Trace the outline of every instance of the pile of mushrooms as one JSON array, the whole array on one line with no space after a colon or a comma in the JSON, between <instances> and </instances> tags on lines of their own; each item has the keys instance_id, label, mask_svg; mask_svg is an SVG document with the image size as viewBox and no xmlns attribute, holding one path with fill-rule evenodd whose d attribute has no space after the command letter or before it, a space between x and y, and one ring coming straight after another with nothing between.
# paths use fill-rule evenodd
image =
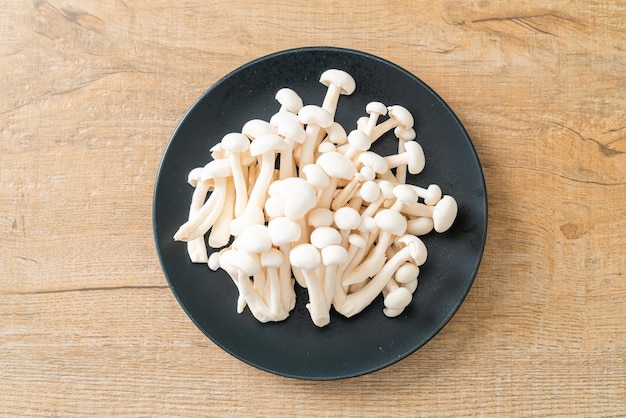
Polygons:
<instances>
[{"instance_id":1,"label":"pile of mushrooms","mask_svg":"<svg viewBox=\"0 0 626 418\"><path fill-rule=\"evenodd\" d=\"M281 106L269 121L254 119L244 124L240 132L226 134L210 151L213 159L204 166L192 169L187 180L194 187L188 219L173 236L175 240L186 242L189 257L193 263L207 263L212 270L224 269L239 291L237 310L240 314L247 307L260 322L285 320L296 304L295 283L307 290L309 300L306 306L315 325L321 328L330 322L331 308L346 318L358 314L382 293L384 300L384 314L389 317L399 316L410 303L417 286L420 267L427 259L427 249L419 237L432 232L442 233L450 228L458 212L454 197L443 195L439 186L432 184L424 188L406 183L406 174L420 174L426 162L422 148L415 140L414 119L407 109L398 105L388 106L376 101L367 104L364 114L349 133L334 119L340 95L351 95L356 87L354 78L342 70L330 69L321 74L320 82L328 88L322 105L305 105L297 93L289 88L281 88L274 96ZM397 155L382 156L370 150L374 142L390 131L398 140ZM219 250L208 255L208 246Z\"/></svg>"}]
</instances>

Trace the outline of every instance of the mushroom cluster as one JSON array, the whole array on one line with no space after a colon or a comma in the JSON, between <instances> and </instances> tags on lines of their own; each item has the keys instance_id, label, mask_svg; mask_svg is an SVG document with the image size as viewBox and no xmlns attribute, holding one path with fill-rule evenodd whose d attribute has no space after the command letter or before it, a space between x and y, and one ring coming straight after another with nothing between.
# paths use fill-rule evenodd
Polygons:
<instances>
[{"instance_id":1,"label":"mushroom cluster","mask_svg":"<svg viewBox=\"0 0 626 418\"><path fill-rule=\"evenodd\" d=\"M307 308L314 324L320 328L330 323L331 309L346 317L357 315L382 293L384 300L384 314L389 317L399 316L410 303L417 286L420 267L427 259L427 248L419 237L432 232L443 233L451 227L457 214L457 203L453 197L443 194L439 186L432 184L424 188L406 182L406 174L420 174L425 164L423 149L416 140L413 115L401 105L388 106L375 101L366 105L365 114L350 133L334 119L340 95L351 95L356 87L353 77L341 69L329 69L321 74L320 82L328 88L321 106L304 104L300 96L289 88L280 88L275 97L280 107L270 120L252 119L238 132L228 133L210 151L212 160L204 166L192 169L187 180L194 189L188 219L173 236L175 240L186 242L190 261L207 264L213 270L220 268L226 271L239 291L237 310L240 314L247 308L261 322L285 320L296 305L295 283L308 290ZM371 151L372 143L390 131L398 141L398 154L383 156ZM208 255L206 234L209 246L218 250Z\"/></svg>"}]
</instances>

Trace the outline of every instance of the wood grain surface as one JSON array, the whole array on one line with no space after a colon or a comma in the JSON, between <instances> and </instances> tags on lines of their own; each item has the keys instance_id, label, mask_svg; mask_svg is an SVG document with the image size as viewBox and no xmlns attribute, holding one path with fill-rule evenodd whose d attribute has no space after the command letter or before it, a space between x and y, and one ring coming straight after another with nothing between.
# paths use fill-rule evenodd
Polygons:
<instances>
[{"instance_id":1,"label":"wood grain surface","mask_svg":"<svg viewBox=\"0 0 626 418\"><path fill-rule=\"evenodd\" d=\"M357 1L156 1L0 0L0 278L0 416L289 416L626 416L626 3L622 1ZM366 51L392 61L419 76L447 101L467 128L483 164L489 199L488 238L483 260L473 288L458 313L431 342L401 362L373 374L335 382L309 382L282 378L249 367L212 344L189 320L170 291L158 261L152 235L151 201L158 164L171 133L188 107L219 78L248 61L278 50L309 45L330 45Z\"/></svg>"}]
</instances>

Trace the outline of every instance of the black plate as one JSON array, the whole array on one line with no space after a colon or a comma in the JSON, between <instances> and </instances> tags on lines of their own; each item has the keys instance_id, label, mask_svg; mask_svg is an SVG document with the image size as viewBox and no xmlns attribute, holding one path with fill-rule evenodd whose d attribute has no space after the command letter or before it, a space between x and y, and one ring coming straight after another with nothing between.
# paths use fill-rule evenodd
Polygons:
<instances>
[{"instance_id":1,"label":"black plate","mask_svg":"<svg viewBox=\"0 0 626 418\"><path fill-rule=\"evenodd\" d=\"M415 76L394 64L374 56L351 50L323 47L310 47L279 52L248 63L220 80L202 95L186 114L175 131L164 154L156 181L153 208L154 235L161 264L173 292L192 321L216 344L237 358L260 369L283 376L315 380L326 380L353 377L377 370L403 359L431 339L449 320L459 307L471 287L481 259L486 237L487 215L486 189L480 163L471 141L457 117L438 95ZM382 296L355 318L346 319L332 311L330 325L321 329L313 325L304 306L305 293L298 289L298 305L286 321L261 325L247 310L242 314L236 314L237 289L223 271L211 272L206 265L194 265L189 261L184 243L173 241L172 236L187 217L192 191L186 182L188 171L211 160L208 149L227 133L239 131L245 122L254 118L268 119L280 108L273 95L282 87L290 87L300 94L306 104L321 104L327 88L318 82L320 74L329 67L345 70L356 79L357 89L352 95L340 97L336 118L346 129L353 129L368 102L376 100L388 105L399 104L408 108L415 116L415 130L426 157L426 168L417 176L409 176L407 181L423 186L435 183L458 201L459 214L452 228L444 234L431 233L423 238L428 250L428 260L421 270L418 287L412 303L399 318L387 318L382 312ZM397 139L384 137L375 143L375 152L387 155L397 150Z\"/></svg>"}]
</instances>

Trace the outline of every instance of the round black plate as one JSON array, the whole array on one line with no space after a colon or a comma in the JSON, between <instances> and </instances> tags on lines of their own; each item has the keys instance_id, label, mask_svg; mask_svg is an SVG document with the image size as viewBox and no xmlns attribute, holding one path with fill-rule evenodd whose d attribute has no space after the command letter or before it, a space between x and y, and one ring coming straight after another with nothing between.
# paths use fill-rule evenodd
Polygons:
<instances>
[{"instance_id":1,"label":"round black plate","mask_svg":"<svg viewBox=\"0 0 626 418\"><path fill-rule=\"evenodd\" d=\"M216 344L237 358L262 370L288 377L316 380L326 380L353 377L377 370L403 359L431 339L455 313L471 287L481 259L486 237L487 215L486 190L481 166L471 141L457 117L438 95L415 76L392 63L358 51L324 47L310 47L279 52L253 61L235 70L206 91L186 114L175 131L164 154L156 181L153 205L154 234L161 264L172 291L192 321ZM409 176L406 181L423 186L435 183L458 201L459 214L452 228L444 234L431 233L423 238L428 250L428 260L421 270L418 287L412 303L399 318L387 318L382 312L382 296L358 316L347 319L332 311L330 325L320 329L313 325L304 306L306 293L299 289L297 306L286 321L275 323L260 324L247 310L242 314L236 314L237 290L224 271L211 272L206 265L191 264L184 243L174 241L172 237L179 226L186 221L192 190L186 182L188 171L211 160L208 150L227 133L239 131L245 122L254 118L269 119L280 107L273 97L278 89L288 86L298 92L306 104L321 104L327 88L318 82L320 74L329 67L345 70L355 78L357 89L352 95L340 97L336 118L347 130L355 129L357 118L365 115L365 105L371 101L403 105L414 114L416 135L426 155L426 168L417 176ZM391 135L376 141L374 151L385 155L395 153L398 143Z\"/></svg>"}]
</instances>

